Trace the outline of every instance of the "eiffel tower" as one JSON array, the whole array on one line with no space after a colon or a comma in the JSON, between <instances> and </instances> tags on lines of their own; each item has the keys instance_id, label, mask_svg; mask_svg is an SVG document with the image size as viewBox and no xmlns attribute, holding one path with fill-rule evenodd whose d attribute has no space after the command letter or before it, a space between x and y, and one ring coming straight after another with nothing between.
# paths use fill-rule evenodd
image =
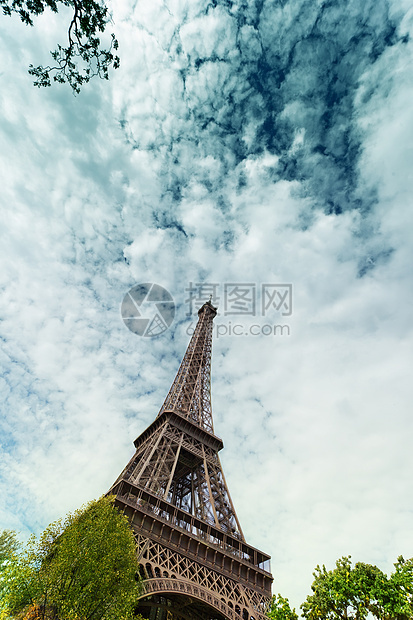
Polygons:
<instances>
[{"instance_id":1,"label":"eiffel tower","mask_svg":"<svg viewBox=\"0 0 413 620\"><path fill-rule=\"evenodd\" d=\"M115 503L129 518L137 543L139 568L143 583L142 593L137 602L136 612L149 620L264 620L271 594L272 577L270 571L269 556L246 543L226 483L218 454L223 447L223 441L214 434L210 392L211 357L213 320L217 313L210 301L198 310L199 320L173 384L155 420L134 442L136 452L108 493L116 496Z\"/></svg>"}]
</instances>

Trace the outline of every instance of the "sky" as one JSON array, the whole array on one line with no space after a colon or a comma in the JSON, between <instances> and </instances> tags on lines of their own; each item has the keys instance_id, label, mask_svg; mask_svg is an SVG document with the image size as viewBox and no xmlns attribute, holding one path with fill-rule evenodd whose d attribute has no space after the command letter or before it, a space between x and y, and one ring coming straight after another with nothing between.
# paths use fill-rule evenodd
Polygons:
<instances>
[{"instance_id":1,"label":"sky","mask_svg":"<svg viewBox=\"0 0 413 620\"><path fill-rule=\"evenodd\" d=\"M32 29L15 18L2 17L0 25L0 218L0 405L0 528L16 529L25 537L108 490L133 453L133 441L156 416L174 378L196 322L196 309L212 295L220 313L215 319L212 367L212 399L215 433L224 440L221 462L246 541L272 556L273 587L298 608L310 591L313 570L319 563L331 568L343 554L390 572L398 556L413 557L412 354L413 170L413 10L408 0L139 0L114 0L109 4L122 64L106 81L94 79L75 97L67 86L36 89L27 71L29 64L48 63L49 51L64 39L69 13L40 16ZM155 338L131 332L121 318L122 299L133 286L146 283L160 285L172 296L176 312L172 324ZM148 299L144 313L154 311Z\"/></svg>"}]
</instances>

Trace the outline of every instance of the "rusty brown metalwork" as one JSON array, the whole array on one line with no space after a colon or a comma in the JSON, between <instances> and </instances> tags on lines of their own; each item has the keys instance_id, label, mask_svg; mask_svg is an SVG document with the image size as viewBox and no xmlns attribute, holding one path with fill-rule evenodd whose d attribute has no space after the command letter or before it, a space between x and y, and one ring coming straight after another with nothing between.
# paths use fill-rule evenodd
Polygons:
<instances>
[{"instance_id":1,"label":"rusty brown metalwork","mask_svg":"<svg viewBox=\"0 0 413 620\"><path fill-rule=\"evenodd\" d=\"M198 312L199 320L172 386L155 420L134 442L136 452L108 493L116 495L116 504L127 514L136 537L143 591L137 605L137 611L150 620L263 620L270 600L272 578L269 566L270 557L246 543L227 486L218 454L223 447L222 440L214 434L212 415L210 386L213 320L217 311L208 301Z\"/></svg>"},{"instance_id":2,"label":"rusty brown metalwork","mask_svg":"<svg viewBox=\"0 0 413 620\"><path fill-rule=\"evenodd\" d=\"M198 312L199 319L197 325L172 386L158 415L161 415L163 411L173 411L180 412L182 416L192 420L196 424L213 434L210 381L211 371L212 336L212 322L217 312L210 302L206 302Z\"/></svg>"}]
</instances>

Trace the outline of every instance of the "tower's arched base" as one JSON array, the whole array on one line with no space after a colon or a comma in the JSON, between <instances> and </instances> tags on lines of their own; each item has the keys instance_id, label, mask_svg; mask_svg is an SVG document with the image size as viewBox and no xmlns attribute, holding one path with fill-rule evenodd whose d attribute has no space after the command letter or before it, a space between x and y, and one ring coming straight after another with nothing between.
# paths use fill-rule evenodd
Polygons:
<instances>
[{"instance_id":1,"label":"tower's arched base","mask_svg":"<svg viewBox=\"0 0 413 620\"><path fill-rule=\"evenodd\" d=\"M222 614L202 601L187 596L183 594L169 593L165 593L162 595L151 595L140 600L135 612L138 613L148 620L229 620L228 616Z\"/></svg>"},{"instance_id":2,"label":"tower's arched base","mask_svg":"<svg viewBox=\"0 0 413 620\"><path fill-rule=\"evenodd\" d=\"M143 580L143 592L135 611L148 620L256 620L256 617L251 615L248 610L221 597L207 587L183 579L171 578L156 578Z\"/></svg>"}]
</instances>

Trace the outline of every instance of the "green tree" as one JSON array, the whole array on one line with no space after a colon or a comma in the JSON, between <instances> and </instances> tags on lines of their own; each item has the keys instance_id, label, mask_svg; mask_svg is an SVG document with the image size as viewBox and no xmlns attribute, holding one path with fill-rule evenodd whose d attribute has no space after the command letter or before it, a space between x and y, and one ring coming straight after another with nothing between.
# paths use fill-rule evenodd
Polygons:
<instances>
[{"instance_id":1,"label":"green tree","mask_svg":"<svg viewBox=\"0 0 413 620\"><path fill-rule=\"evenodd\" d=\"M298 620L298 616L295 611L295 609L291 609L288 599L284 598L279 594L277 596L273 596L268 614L268 617L272 620Z\"/></svg>"},{"instance_id":2,"label":"green tree","mask_svg":"<svg viewBox=\"0 0 413 620\"><path fill-rule=\"evenodd\" d=\"M65 620L128 620L133 618L133 609L140 591L137 575L138 566L134 539L126 517L113 507L113 499L101 498L62 520L51 524L37 540L32 536L24 550L8 563L2 574L1 602L0 609L5 619L25 615L29 619L31 611L38 619Z\"/></svg>"},{"instance_id":3,"label":"green tree","mask_svg":"<svg viewBox=\"0 0 413 620\"><path fill-rule=\"evenodd\" d=\"M68 28L68 39L66 47L58 45L56 50L50 53L54 62L50 65L36 67L30 64L29 73L35 77L34 86L51 86L51 80L60 83L69 83L74 93L79 93L81 86L95 76L108 80L108 67L118 68L120 63L119 57L115 53L118 48L118 41L112 32L110 46L106 49L101 47L100 33L104 32L109 19L107 6L102 2L91 0L0 0L4 15L9 16L16 12L24 24L33 26L33 18L43 13L47 7L56 14L62 6L72 7L73 13Z\"/></svg>"},{"instance_id":4,"label":"green tree","mask_svg":"<svg viewBox=\"0 0 413 620\"><path fill-rule=\"evenodd\" d=\"M391 577L391 584L394 591L396 591L399 598L399 604L403 614L407 617L413 618L413 558L408 560L404 560L403 556L399 556L397 562L394 564L395 570Z\"/></svg>"},{"instance_id":5,"label":"green tree","mask_svg":"<svg viewBox=\"0 0 413 620\"><path fill-rule=\"evenodd\" d=\"M314 581L311 587L313 594L308 596L306 600L301 606L304 618L311 620L365 620L369 614L380 620L409 620L413 617L411 604L412 568L408 563L399 561L396 565L396 572L388 578L377 566L358 562L352 567L350 556L337 560L335 569L328 571L325 566L317 566L314 573Z\"/></svg>"}]
</instances>

